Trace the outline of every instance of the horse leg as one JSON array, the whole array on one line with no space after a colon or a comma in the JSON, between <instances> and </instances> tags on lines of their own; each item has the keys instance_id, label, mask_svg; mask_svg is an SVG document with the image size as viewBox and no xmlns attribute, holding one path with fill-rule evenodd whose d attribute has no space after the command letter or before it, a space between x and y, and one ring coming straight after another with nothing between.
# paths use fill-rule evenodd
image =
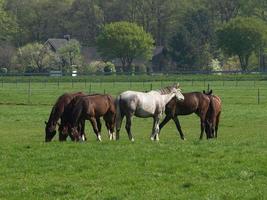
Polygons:
<instances>
[{"instance_id":1,"label":"horse leg","mask_svg":"<svg viewBox=\"0 0 267 200\"><path fill-rule=\"evenodd\" d=\"M114 139L119 140L119 133L121 128L122 122L123 119L125 115L122 113L117 113L116 116L116 137L114 137Z\"/></svg>"},{"instance_id":2,"label":"horse leg","mask_svg":"<svg viewBox=\"0 0 267 200\"><path fill-rule=\"evenodd\" d=\"M202 140L203 136L203 134L205 126L205 117L203 117L203 114L200 118L200 125L201 131L200 136L200 140ZM207 136L208 138L208 133Z\"/></svg>"},{"instance_id":3,"label":"horse leg","mask_svg":"<svg viewBox=\"0 0 267 200\"><path fill-rule=\"evenodd\" d=\"M217 138L218 127L220 119L220 114L222 113L218 113L217 118L216 116L215 130L215 138Z\"/></svg>"},{"instance_id":4,"label":"horse leg","mask_svg":"<svg viewBox=\"0 0 267 200\"><path fill-rule=\"evenodd\" d=\"M182 140L185 140L184 134L183 134L179 120L177 116L173 118L174 121L176 125L176 127L179 132L180 136Z\"/></svg>"},{"instance_id":5,"label":"horse leg","mask_svg":"<svg viewBox=\"0 0 267 200\"><path fill-rule=\"evenodd\" d=\"M80 124L80 129L82 130L80 130L83 142L84 141L88 140L87 139L85 132L85 120L82 120Z\"/></svg>"},{"instance_id":6,"label":"horse leg","mask_svg":"<svg viewBox=\"0 0 267 200\"><path fill-rule=\"evenodd\" d=\"M126 126L125 127L128 134L129 140L132 140L130 141L134 142L134 139L131 132L131 115L126 115Z\"/></svg>"},{"instance_id":7,"label":"horse leg","mask_svg":"<svg viewBox=\"0 0 267 200\"><path fill-rule=\"evenodd\" d=\"M165 123L169 123L168 122L171 118L171 116L170 115L166 115L166 116L162 122L160 123L159 128L159 132L158 134L159 136L161 129L167 124ZM156 140L156 136L158 135L155 135L154 140ZM154 130L154 127L153 128Z\"/></svg>"},{"instance_id":8,"label":"horse leg","mask_svg":"<svg viewBox=\"0 0 267 200\"><path fill-rule=\"evenodd\" d=\"M166 124L167 122L168 124L168 122L172 117L170 115L166 115L166 116L162 122L160 123L159 127L160 131Z\"/></svg>"},{"instance_id":9,"label":"horse leg","mask_svg":"<svg viewBox=\"0 0 267 200\"><path fill-rule=\"evenodd\" d=\"M105 120L105 124L108 131L108 135L110 140L114 139L113 138L114 126L112 130L112 126L111 128L112 124L111 121L113 121L109 118L112 117L111 115L107 114L103 116L104 120Z\"/></svg>"},{"instance_id":10,"label":"horse leg","mask_svg":"<svg viewBox=\"0 0 267 200\"><path fill-rule=\"evenodd\" d=\"M96 118L97 126L99 133L101 133L102 124L100 118L98 117Z\"/></svg>"},{"instance_id":11,"label":"horse leg","mask_svg":"<svg viewBox=\"0 0 267 200\"><path fill-rule=\"evenodd\" d=\"M66 141L68 135L64 134L61 132L59 132L59 141L62 141L60 142L65 141Z\"/></svg>"},{"instance_id":12,"label":"horse leg","mask_svg":"<svg viewBox=\"0 0 267 200\"><path fill-rule=\"evenodd\" d=\"M89 121L91 122L93 129L97 137L97 140L101 141L101 135L99 133L97 126L97 122L96 118L92 117L90 117Z\"/></svg>"},{"instance_id":13,"label":"horse leg","mask_svg":"<svg viewBox=\"0 0 267 200\"><path fill-rule=\"evenodd\" d=\"M158 142L159 138L159 130L160 132L159 123L160 117L158 116L154 117L153 118L153 126L152 130L151 139L152 140L156 139Z\"/></svg>"},{"instance_id":14,"label":"horse leg","mask_svg":"<svg viewBox=\"0 0 267 200\"><path fill-rule=\"evenodd\" d=\"M115 132L115 117L116 117L115 113L111 113L109 123L110 130L112 138L114 141L116 139Z\"/></svg>"}]
</instances>

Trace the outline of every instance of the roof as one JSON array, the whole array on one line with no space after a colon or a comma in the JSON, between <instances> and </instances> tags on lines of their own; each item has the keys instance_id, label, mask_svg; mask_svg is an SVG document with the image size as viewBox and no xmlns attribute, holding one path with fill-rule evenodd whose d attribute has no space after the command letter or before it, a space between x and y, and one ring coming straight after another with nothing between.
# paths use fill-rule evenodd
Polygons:
<instances>
[{"instance_id":1,"label":"roof","mask_svg":"<svg viewBox=\"0 0 267 200\"><path fill-rule=\"evenodd\" d=\"M164 48L163 46L156 46L153 51L153 56L155 56L162 53Z\"/></svg>"},{"instance_id":2,"label":"roof","mask_svg":"<svg viewBox=\"0 0 267 200\"><path fill-rule=\"evenodd\" d=\"M52 39L48 39L45 43L45 44L49 44L53 49L55 51L56 51L62 47L64 47L68 42L68 40L66 39L58 39L50 38Z\"/></svg>"}]
</instances>

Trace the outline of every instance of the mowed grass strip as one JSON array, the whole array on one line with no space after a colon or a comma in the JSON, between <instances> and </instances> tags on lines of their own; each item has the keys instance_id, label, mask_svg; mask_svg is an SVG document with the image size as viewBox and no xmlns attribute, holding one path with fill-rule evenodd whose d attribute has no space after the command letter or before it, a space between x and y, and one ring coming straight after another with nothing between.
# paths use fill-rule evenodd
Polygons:
<instances>
[{"instance_id":1,"label":"mowed grass strip","mask_svg":"<svg viewBox=\"0 0 267 200\"><path fill-rule=\"evenodd\" d=\"M58 134L51 143L44 143L44 121L48 119L52 105L61 93L71 91L82 91L89 92L89 85L85 88L82 84L72 87L71 83L60 85L41 87L41 83L32 83L29 103L27 87L20 89L11 84L1 88L0 123L1 130L0 149L0 199L267 199L267 173L267 151L266 146L267 136L266 132L267 128L266 117L267 104L266 93L262 92L260 105L257 104L257 89L251 81L240 83L236 85L231 82L211 82L210 87L223 99L223 111L217 140L208 140L199 141L200 128L198 116L193 115L180 117L180 122L186 135L187 141L180 140L174 124L171 120L161 132L160 142L153 142L149 140L152 124L152 119L133 118L134 143L129 142L123 123L120 141L109 141L104 123L102 127L103 142L98 143L90 125L87 121L86 128L88 141L84 143L74 143L70 141L63 143L58 142ZM91 85L91 92L110 93L114 96L127 89L145 91L150 89L152 83L114 83L95 83ZM207 88L207 83L199 82L182 82L181 86L185 92L194 91L201 91ZM153 89L170 84L171 82L152 82ZM266 91L266 81L259 85L260 91Z\"/></svg>"}]
</instances>

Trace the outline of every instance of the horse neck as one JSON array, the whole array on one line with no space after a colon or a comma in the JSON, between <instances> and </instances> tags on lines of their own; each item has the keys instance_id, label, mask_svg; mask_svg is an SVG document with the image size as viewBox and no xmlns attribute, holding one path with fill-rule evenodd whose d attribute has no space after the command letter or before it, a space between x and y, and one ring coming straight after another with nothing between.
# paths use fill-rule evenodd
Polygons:
<instances>
[{"instance_id":1,"label":"horse neck","mask_svg":"<svg viewBox=\"0 0 267 200\"><path fill-rule=\"evenodd\" d=\"M72 118L71 116L71 122L72 126L76 126L80 118L82 113L83 107L78 104L78 105L75 106L72 113L71 114Z\"/></svg>"},{"instance_id":2,"label":"horse neck","mask_svg":"<svg viewBox=\"0 0 267 200\"><path fill-rule=\"evenodd\" d=\"M56 109L54 105L53 107L50 114L47 125L49 126L58 121L59 117L57 111L56 113Z\"/></svg>"},{"instance_id":3,"label":"horse neck","mask_svg":"<svg viewBox=\"0 0 267 200\"><path fill-rule=\"evenodd\" d=\"M169 101L170 103L170 100L176 95L174 93L171 93L167 94L161 95L163 100L165 106Z\"/></svg>"}]
</instances>

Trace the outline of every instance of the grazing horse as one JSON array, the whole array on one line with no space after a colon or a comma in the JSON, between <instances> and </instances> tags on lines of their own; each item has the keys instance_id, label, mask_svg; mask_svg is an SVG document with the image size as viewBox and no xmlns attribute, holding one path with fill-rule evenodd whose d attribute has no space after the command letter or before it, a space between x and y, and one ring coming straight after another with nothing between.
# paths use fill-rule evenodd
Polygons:
<instances>
[{"instance_id":1,"label":"grazing horse","mask_svg":"<svg viewBox=\"0 0 267 200\"><path fill-rule=\"evenodd\" d=\"M154 90L144 93L145 92L130 91L126 91L122 93L117 97L116 102L116 107L117 111L116 116L116 139L119 139L119 133L124 116L126 116L126 124L125 128L126 128L128 134L129 140L134 141L131 130L131 120L132 116L136 116L142 118L153 117L154 122L153 123L152 133L151 136L151 140L159 140L158 134L159 132L159 121L165 109L165 105L174 97L180 101L184 99L184 97L181 93L181 91L178 84L171 86L158 90Z\"/></svg>"},{"instance_id":2,"label":"grazing horse","mask_svg":"<svg viewBox=\"0 0 267 200\"><path fill-rule=\"evenodd\" d=\"M71 131L76 141L80 140L81 136L78 130L79 128L79 124L83 124L84 127L84 122L87 118L91 123L94 131L97 137L97 140L101 141L101 124L100 117L103 117L105 121L106 127L107 127L110 140L112 140L113 139L115 123L115 119L116 111L114 99L109 95L95 94L97 95L87 95L80 98L76 102L71 114L72 118L70 122L71 126Z\"/></svg>"},{"instance_id":3,"label":"grazing horse","mask_svg":"<svg viewBox=\"0 0 267 200\"><path fill-rule=\"evenodd\" d=\"M45 122L46 126L45 127L45 140L46 142L50 142L55 135L56 133L56 126L64 111L66 107L71 101L74 97L84 95L84 93L80 92L76 92L78 93L66 93L60 96L57 100L52 109L49 117L48 122ZM59 139L60 141L64 140L61 134L59 134Z\"/></svg>"},{"instance_id":4,"label":"grazing horse","mask_svg":"<svg viewBox=\"0 0 267 200\"><path fill-rule=\"evenodd\" d=\"M166 105L165 112L166 116L159 126L160 130L162 129L167 122L171 119L175 122L177 130L178 130L180 135L181 139L185 139L178 117L178 115L188 115L193 113L197 114L200 118L200 126L201 128L200 139L202 139L205 126L205 121L210 102L210 98L206 95L201 93L202 92L192 92L190 93L183 93L184 97L184 101L178 101L174 98Z\"/></svg>"},{"instance_id":5,"label":"grazing horse","mask_svg":"<svg viewBox=\"0 0 267 200\"><path fill-rule=\"evenodd\" d=\"M206 134L210 136L211 138L213 137L217 138L217 135L220 118L221 113L222 109L222 102L219 96L215 95L212 95L212 90L208 91L210 92L205 92L203 89L203 94L205 94L209 97L211 102L207 113L205 125L205 130Z\"/></svg>"},{"instance_id":6,"label":"grazing horse","mask_svg":"<svg viewBox=\"0 0 267 200\"><path fill-rule=\"evenodd\" d=\"M62 139L65 141L68 135L73 139L71 140L75 140L71 132L71 123L70 125L72 118L72 112L75 107L75 106L79 99L87 95L84 95L86 94L78 96L77 96L72 99L70 103L66 106L64 111L61 117L61 122L58 129L59 133L62 135ZM87 139L85 133L85 121L81 121L78 125L78 129L79 133L80 134L83 141L86 141Z\"/></svg>"}]
</instances>

